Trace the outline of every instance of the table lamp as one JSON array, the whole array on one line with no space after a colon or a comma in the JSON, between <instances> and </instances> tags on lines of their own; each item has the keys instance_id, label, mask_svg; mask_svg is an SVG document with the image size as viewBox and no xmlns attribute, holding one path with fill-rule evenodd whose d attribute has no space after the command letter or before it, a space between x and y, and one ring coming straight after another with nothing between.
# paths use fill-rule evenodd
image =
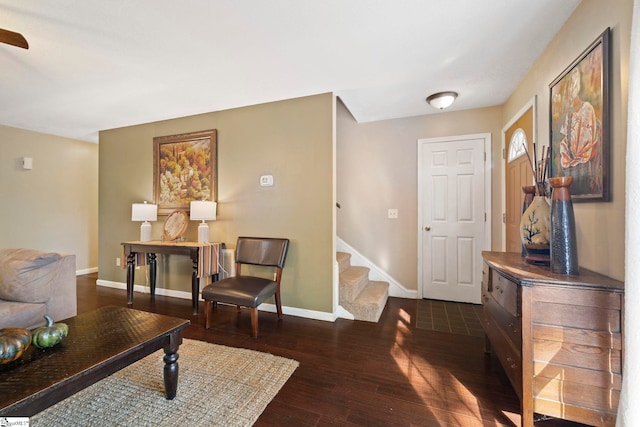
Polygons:
<instances>
[{"instance_id":1,"label":"table lamp","mask_svg":"<svg viewBox=\"0 0 640 427\"><path fill-rule=\"evenodd\" d=\"M157 204L149 204L145 201L144 203L136 203L132 204L132 221L143 221L140 228L140 241L144 242L151 241L151 225L149 221L157 221Z\"/></svg>"},{"instance_id":2,"label":"table lamp","mask_svg":"<svg viewBox=\"0 0 640 427\"><path fill-rule=\"evenodd\" d=\"M204 221L212 220L216 220L216 213L217 203L212 201L192 201L190 204L190 220L200 220L202 221L198 228L198 243L208 243L209 229L208 224Z\"/></svg>"}]
</instances>

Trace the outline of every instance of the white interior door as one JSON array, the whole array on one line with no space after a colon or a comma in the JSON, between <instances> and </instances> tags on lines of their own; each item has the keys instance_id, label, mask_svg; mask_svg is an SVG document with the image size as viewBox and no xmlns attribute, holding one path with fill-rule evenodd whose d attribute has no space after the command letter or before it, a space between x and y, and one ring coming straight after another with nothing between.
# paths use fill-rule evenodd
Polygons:
<instances>
[{"instance_id":1,"label":"white interior door","mask_svg":"<svg viewBox=\"0 0 640 427\"><path fill-rule=\"evenodd\" d=\"M421 157L420 168L421 230L419 238L421 245L421 271L422 297L426 298L462 302L481 303L481 280L482 262L481 251L487 247L486 243L490 237L486 235L486 194L485 147L488 136L472 136L445 140L429 139L419 140Z\"/></svg>"}]
</instances>

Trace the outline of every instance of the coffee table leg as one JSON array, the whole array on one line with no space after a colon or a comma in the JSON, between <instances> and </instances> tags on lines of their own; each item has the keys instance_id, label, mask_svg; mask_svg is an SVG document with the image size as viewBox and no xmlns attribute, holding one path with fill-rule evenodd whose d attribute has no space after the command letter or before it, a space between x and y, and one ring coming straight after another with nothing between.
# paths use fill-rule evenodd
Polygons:
<instances>
[{"instance_id":1,"label":"coffee table leg","mask_svg":"<svg viewBox=\"0 0 640 427\"><path fill-rule=\"evenodd\" d=\"M177 392L179 368L177 360L178 360L179 356L177 352L179 346L182 341L181 333L180 336L172 336L168 345L164 347L165 356L162 358L165 363L164 370L164 375L165 397L170 400L176 397Z\"/></svg>"}]
</instances>

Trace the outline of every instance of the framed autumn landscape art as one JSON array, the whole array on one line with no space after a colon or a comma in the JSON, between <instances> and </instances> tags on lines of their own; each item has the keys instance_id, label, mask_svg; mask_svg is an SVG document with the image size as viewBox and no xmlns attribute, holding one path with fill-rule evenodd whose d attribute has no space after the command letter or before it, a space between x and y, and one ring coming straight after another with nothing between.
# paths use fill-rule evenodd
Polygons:
<instances>
[{"instance_id":1,"label":"framed autumn landscape art","mask_svg":"<svg viewBox=\"0 0 640 427\"><path fill-rule=\"evenodd\" d=\"M217 134L216 129L184 134L157 137L153 139L154 144L153 155L154 202L158 205L158 214L168 214L177 209L183 209L188 210L191 201L209 200L217 201Z\"/></svg>"}]
</instances>

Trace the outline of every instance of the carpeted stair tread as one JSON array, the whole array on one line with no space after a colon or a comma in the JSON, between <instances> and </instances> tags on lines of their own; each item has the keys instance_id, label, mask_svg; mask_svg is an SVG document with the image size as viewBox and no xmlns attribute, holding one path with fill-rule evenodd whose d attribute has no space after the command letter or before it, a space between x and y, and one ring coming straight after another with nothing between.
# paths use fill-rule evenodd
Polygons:
<instances>
[{"instance_id":1,"label":"carpeted stair tread","mask_svg":"<svg viewBox=\"0 0 640 427\"><path fill-rule=\"evenodd\" d=\"M361 320L373 322L377 322L385 307L388 296L389 285L387 282L375 281L369 281L360 294L356 297L354 301L350 303L348 302L344 304L344 308L354 315L357 320Z\"/></svg>"},{"instance_id":2,"label":"carpeted stair tread","mask_svg":"<svg viewBox=\"0 0 640 427\"><path fill-rule=\"evenodd\" d=\"M339 304L346 310L353 315L355 320L360 320L374 322L378 322L386 304L389 292L389 283L380 281L370 281L369 276L370 268L359 266L351 266L351 254L344 252L336 252L336 259L339 265Z\"/></svg>"},{"instance_id":3,"label":"carpeted stair tread","mask_svg":"<svg viewBox=\"0 0 640 427\"><path fill-rule=\"evenodd\" d=\"M369 268L358 266L350 266L339 275L340 302L344 301L353 302L367 284L369 280L368 278Z\"/></svg>"}]
</instances>

